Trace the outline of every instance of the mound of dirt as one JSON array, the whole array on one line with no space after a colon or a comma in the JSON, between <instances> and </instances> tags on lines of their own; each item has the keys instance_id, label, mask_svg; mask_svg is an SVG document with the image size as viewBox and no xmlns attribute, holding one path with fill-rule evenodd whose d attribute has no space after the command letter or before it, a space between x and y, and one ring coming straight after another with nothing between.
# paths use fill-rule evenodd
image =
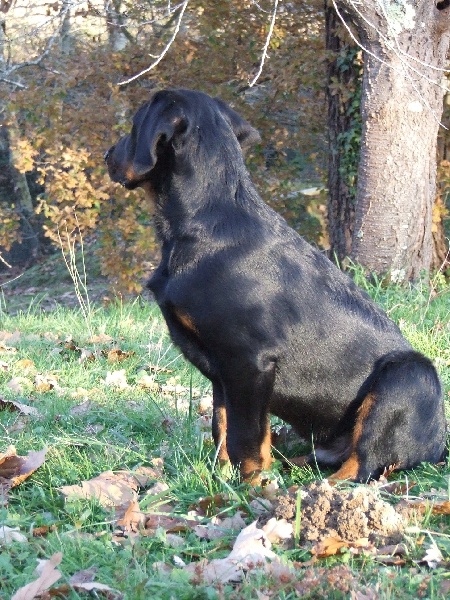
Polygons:
<instances>
[{"instance_id":1,"label":"mound of dirt","mask_svg":"<svg viewBox=\"0 0 450 600\"><path fill-rule=\"evenodd\" d=\"M287 494L278 496L273 503L273 516L293 522L295 518L297 501L297 493L301 495L300 543L313 543L328 537L337 537L350 542L365 538L376 544L395 544L401 541L404 530L407 525L407 517L394 507L380 498L378 490L367 486L359 486L346 490L331 486L327 480L314 482L296 490L290 490Z\"/></svg>"}]
</instances>

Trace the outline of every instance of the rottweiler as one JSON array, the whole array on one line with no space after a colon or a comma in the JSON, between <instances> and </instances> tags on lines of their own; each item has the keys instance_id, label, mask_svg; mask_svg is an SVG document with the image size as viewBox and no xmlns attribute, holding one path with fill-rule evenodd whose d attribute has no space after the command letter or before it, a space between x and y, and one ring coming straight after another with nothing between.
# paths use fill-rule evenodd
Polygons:
<instances>
[{"instance_id":1,"label":"rottweiler","mask_svg":"<svg viewBox=\"0 0 450 600\"><path fill-rule=\"evenodd\" d=\"M131 130L104 154L110 177L130 190L141 186L153 201L156 232L161 243L161 261L148 283L163 314L171 336L186 358L213 383L213 435L220 459L240 468L242 479L255 483L271 463L270 413L279 416L314 445L308 460L336 470L332 479L362 482L378 477L387 469L409 469L423 462L440 462L445 455L446 429L441 383L431 361L413 348L386 314L321 252L311 246L259 197L244 163L244 150L261 139L257 131L226 103L201 92L184 89L158 90L135 114Z\"/></svg>"}]
</instances>

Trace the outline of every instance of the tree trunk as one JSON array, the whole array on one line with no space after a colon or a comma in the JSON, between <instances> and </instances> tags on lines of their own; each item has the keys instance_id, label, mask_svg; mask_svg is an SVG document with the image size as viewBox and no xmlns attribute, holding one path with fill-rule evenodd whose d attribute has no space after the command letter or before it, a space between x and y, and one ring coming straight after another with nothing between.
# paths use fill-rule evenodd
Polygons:
<instances>
[{"instance_id":1,"label":"tree trunk","mask_svg":"<svg viewBox=\"0 0 450 600\"><path fill-rule=\"evenodd\" d=\"M330 258L336 258L340 264L350 255L354 218L356 179L355 175L358 163L360 128L359 106L354 110L354 106L358 101L360 67L356 66L354 60L356 45L350 45L342 40L339 30L340 21L331 3L325 0L326 49L333 53L327 65L327 84L326 88L328 113L328 204L327 208L330 249ZM357 133L355 138L351 133Z\"/></svg>"},{"instance_id":2,"label":"tree trunk","mask_svg":"<svg viewBox=\"0 0 450 600\"><path fill-rule=\"evenodd\" d=\"M436 3L424 0L413 3L384 2L384 12L381 3L360 3L355 13L355 3L343 0L340 4L357 28L360 40L365 50L361 110L363 123L351 258L373 272L381 274L390 273L392 279L399 281L418 278L422 273L431 270L433 255L432 216L436 190L436 148L438 127L443 107L443 91L439 86L442 74L438 69L445 68L449 42L448 33L450 21L448 2Z\"/></svg>"}]
</instances>

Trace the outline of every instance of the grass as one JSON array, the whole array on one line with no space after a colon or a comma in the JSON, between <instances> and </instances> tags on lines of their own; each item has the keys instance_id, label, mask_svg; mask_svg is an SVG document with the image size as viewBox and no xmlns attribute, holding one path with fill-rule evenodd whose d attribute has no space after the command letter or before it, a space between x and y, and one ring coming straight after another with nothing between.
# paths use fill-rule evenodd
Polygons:
<instances>
[{"instance_id":1,"label":"grass","mask_svg":"<svg viewBox=\"0 0 450 600\"><path fill-rule=\"evenodd\" d=\"M294 598L300 594L308 598L348 598L356 581L368 598L443 598L448 595L449 571L442 567L432 570L413 561L424 554L420 535L413 536L406 567L381 566L366 556L354 556L349 552L298 570L298 587L278 580L273 584L265 574L254 574L237 587L192 585L183 569L175 568L169 575L153 569L156 562L172 564L178 555L188 562L227 556L233 537L209 541L199 539L190 529L182 534L182 547L172 547L163 528L150 537L138 536L119 545L113 534L113 515L94 500L64 501L60 489L63 485L78 484L108 470L135 469L157 457L164 457L164 480L169 489L160 498L172 503L174 514L185 515L203 497L223 493L230 497L227 509L231 515L238 506L248 507L252 491L244 486L232 486L220 477L213 477L214 449L207 434L199 427L193 395L206 396L211 393L210 384L182 358L170 341L157 307L146 301L91 306L88 325L80 309L60 306L44 311L38 302L24 308L22 299L7 294L0 303L0 332L18 332L3 344L17 349L0 352L0 398L26 403L39 411L39 419L0 409L1 453L12 444L20 455L47 447L46 461L30 478L10 491L8 505L0 508L0 524L19 528L27 543L14 542L0 551L0 599L8 600L17 589L35 579L36 561L62 551L62 581L80 570L97 567L96 580L120 591L127 600L147 599ZM424 284L408 290L369 283L357 272L354 276L399 324L414 346L435 360L448 397L450 386L450 292L443 281L433 292ZM449 469L426 465L406 475L417 483L410 494L449 490ZM450 561L450 517L429 515L425 524L446 561ZM322 474L307 467L277 472L281 487L304 483ZM125 369L127 387L120 389L106 384L108 372ZM290 551L277 550L281 556L303 562L311 557L305 550L297 547ZM113 346L128 354L121 363L109 363L107 353ZM38 389L34 382L37 373L58 384L52 389ZM149 390L139 386L141 375L153 376L160 388ZM38 526L52 527L46 536L36 538L31 533ZM162 392L167 384L184 386L184 393ZM93 353L94 360L79 360L82 349ZM71 599L88 597L71 590L63 596ZM9 387L11 380L21 381L21 389ZM85 410L75 410L86 400ZM302 521L297 520L296 539Z\"/></svg>"}]
</instances>

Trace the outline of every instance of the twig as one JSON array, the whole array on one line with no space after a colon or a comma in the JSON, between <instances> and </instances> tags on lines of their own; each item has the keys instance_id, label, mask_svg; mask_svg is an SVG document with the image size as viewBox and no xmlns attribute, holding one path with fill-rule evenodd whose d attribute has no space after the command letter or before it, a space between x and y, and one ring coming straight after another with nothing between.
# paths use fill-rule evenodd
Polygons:
<instances>
[{"instance_id":1,"label":"twig","mask_svg":"<svg viewBox=\"0 0 450 600\"><path fill-rule=\"evenodd\" d=\"M166 46L156 60L148 67L137 74L121 82L118 82L117 85L122 86L127 84L135 80L144 75L156 67L160 63L167 53L175 40L181 26L182 19L185 11L190 0L185 0L181 6L182 6L179 17L172 36Z\"/></svg>"},{"instance_id":2,"label":"twig","mask_svg":"<svg viewBox=\"0 0 450 600\"><path fill-rule=\"evenodd\" d=\"M267 56L268 49L270 41L272 36L277 14L278 6L278 0L274 0L274 8L269 29L264 47L263 52L260 63L259 68L255 76L251 82L249 82L249 87L253 87L259 78L262 72Z\"/></svg>"}]
</instances>

